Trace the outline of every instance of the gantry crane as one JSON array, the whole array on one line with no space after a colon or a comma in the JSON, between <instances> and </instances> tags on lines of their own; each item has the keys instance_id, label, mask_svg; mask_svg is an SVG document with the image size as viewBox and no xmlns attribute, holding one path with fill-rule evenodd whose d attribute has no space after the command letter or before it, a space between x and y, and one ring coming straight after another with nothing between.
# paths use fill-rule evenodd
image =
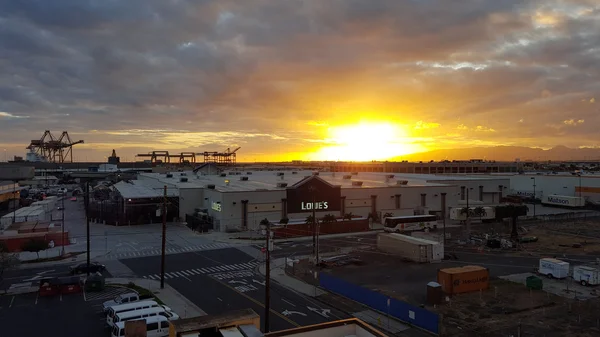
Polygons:
<instances>
[{"instance_id":1,"label":"gantry crane","mask_svg":"<svg viewBox=\"0 0 600 337\"><path fill-rule=\"evenodd\" d=\"M63 131L59 138L55 138L49 130L46 130L43 136L38 140L32 140L27 149L28 149L42 157L49 162L58 163L73 162L73 156L72 149L73 145L84 143L84 140L72 141L67 131Z\"/></svg>"}]
</instances>

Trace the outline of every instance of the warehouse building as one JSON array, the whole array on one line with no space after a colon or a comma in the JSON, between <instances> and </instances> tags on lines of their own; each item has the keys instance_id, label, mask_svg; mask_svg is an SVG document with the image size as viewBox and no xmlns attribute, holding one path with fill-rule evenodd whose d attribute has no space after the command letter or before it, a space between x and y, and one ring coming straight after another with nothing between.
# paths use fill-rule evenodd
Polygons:
<instances>
[{"instance_id":1,"label":"warehouse building","mask_svg":"<svg viewBox=\"0 0 600 337\"><path fill-rule=\"evenodd\" d=\"M301 171L231 171L214 174L184 172L162 173L141 173L136 181L124 182L114 185L123 200L123 212L127 212L129 198L133 203L136 195L147 197L145 204L162 195L161 187L166 186L170 197L178 196L176 211L181 220L192 214L202 214L209 218L213 229L218 231L241 230L257 230L262 219L278 222L285 218L294 221L302 221L314 211L319 218L329 214L339 217L350 213L356 216L381 218L386 212L396 216L422 214L433 214L441 216L442 210L465 204L468 198L472 204L487 205L498 204L510 180L503 177L478 177L375 173L348 173Z\"/></svg>"}]
</instances>

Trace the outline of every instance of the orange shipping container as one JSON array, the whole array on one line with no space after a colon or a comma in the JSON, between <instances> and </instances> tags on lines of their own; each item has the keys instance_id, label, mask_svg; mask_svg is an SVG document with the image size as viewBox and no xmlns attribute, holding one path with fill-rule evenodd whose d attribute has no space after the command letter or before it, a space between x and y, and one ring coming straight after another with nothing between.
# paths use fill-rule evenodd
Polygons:
<instances>
[{"instance_id":1,"label":"orange shipping container","mask_svg":"<svg viewBox=\"0 0 600 337\"><path fill-rule=\"evenodd\" d=\"M447 268L438 270L438 283L441 284L444 292L449 295L472 292L488 289L489 287L489 269L479 266L462 266L464 267Z\"/></svg>"}]
</instances>

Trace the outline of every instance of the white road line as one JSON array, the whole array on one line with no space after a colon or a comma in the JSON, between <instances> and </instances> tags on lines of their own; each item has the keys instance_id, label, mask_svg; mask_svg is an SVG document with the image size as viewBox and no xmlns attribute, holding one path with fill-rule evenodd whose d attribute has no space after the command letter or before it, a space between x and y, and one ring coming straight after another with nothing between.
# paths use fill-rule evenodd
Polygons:
<instances>
[{"instance_id":1,"label":"white road line","mask_svg":"<svg viewBox=\"0 0 600 337\"><path fill-rule=\"evenodd\" d=\"M141 276L145 279L149 278L146 276L145 276Z\"/></svg>"},{"instance_id":2,"label":"white road line","mask_svg":"<svg viewBox=\"0 0 600 337\"><path fill-rule=\"evenodd\" d=\"M175 272L173 273L180 277L185 277L185 275L184 275L180 272Z\"/></svg>"},{"instance_id":3,"label":"white road line","mask_svg":"<svg viewBox=\"0 0 600 337\"><path fill-rule=\"evenodd\" d=\"M188 280L188 281L192 282L192 280L185 276L182 277Z\"/></svg>"},{"instance_id":4,"label":"white road line","mask_svg":"<svg viewBox=\"0 0 600 337\"><path fill-rule=\"evenodd\" d=\"M36 295L35 305L36 304L37 306L39 295L39 291ZM84 292L84 302L85 300L85 290Z\"/></svg>"},{"instance_id":5,"label":"white road line","mask_svg":"<svg viewBox=\"0 0 600 337\"><path fill-rule=\"evenodd\" d=\"M192 276L193 274L186 270L187 271L182 271L180 272L186 276Z\"/></svg>"},{"instance_id":6,"label":"white road line","mask_svg":"<svg viewBox=\"0 0 600 337\"><path fill-rule=\"evenodd\" d=\"M16 296L13 296L9 305L9 308L11 308L13 304L15 297Z\"/></svg>"},{"instance_id":7,"label":"white road line","mask_svg":"<svg viewBox=\"0 0 600 337\"><path fill-rule=\"evenodd\" d=\"M165 271L165 276L168 276L170 278L174 278L177 276L171 275L171 273L166 273Z\"/></svg>"},{"instance_id":8,"label":"white road line","mask_svg":"<svg viewBox=\"0 0 600 337\"><path fill-rule=\"evenodd\" d=\"M281 298L282 300L283 301L293 306L294 307L296 307L296 305L292 303L291 302L286 300L287 299Z\"/></svg>"},{"instance_id":9,"label":"white road line","mask_svg":"<svg viewBox=\"0 0 600 337\"><path fill-rule=\"evenodd\" d=\"M193 269L198 275L203 273L202 272L200 269Z\"/></svg>"},{"instance_id":10,"label":"white road line","mask_svg":"<svg viewBox=\"0 0 600 337\"><path fill-rule=\"evenodd\" d=\"M209 272L208 268L202 268L199 270L203 273L205 273Z\"/></svg>"},{"instance_id":11,"label":"white road line","mask_svg":"<svg viewBox=\"0 0 600 337\"><path fill-rule=\"evenodd\" d=\"M230 265L224 265L220 266L220 267L226 270L227 271L228 271L232 270L232 266Z\"/></svg>"},{"instance_id":12,"label":"white road line","mask_svg":"<svg viewBox=\"0 0 600 337\"><path fill-rule=\"evenodd\" d=\"M217 297L218 300L222 302L223 300L221 298Z\"/></svg>"}]
</instances>

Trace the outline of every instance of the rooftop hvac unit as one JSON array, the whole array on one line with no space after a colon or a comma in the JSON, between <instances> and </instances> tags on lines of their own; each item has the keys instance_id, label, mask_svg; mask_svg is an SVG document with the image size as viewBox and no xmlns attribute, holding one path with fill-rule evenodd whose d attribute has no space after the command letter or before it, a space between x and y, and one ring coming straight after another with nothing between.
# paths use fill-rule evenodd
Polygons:
<instances>
[{"instance_id":1,"label":"rooftop hvac unit","mask_svg":"<svg viewBox=\"0 0 600 337\"><path fill-rule=\"evenodd\" d=\"M226 174L225 173L221 173L220 176L221 177L226 177Z\"/></svg>"},{"instance_id":2,"label":"rooftop hvac unit","mask_svg":"<svg viewBox=\"0 0 600 337\"><path fill-rule=\"evenodd\" d=\"M215 185L214 184L210 184L206 186L208 189L213 189L214 190L215 189Z\"/></svg>"},{"instance_id":3,"label":"rooftop hvac unit","mask_svg":"<svg viewBox=\"0 0 600 337\"><path fill-rule=\"evenodd\" d=\"M277 187L279 188L283 188L287 187L288 184L286 183L277 183Z\"/></svg>"},{"instance_id":4,"label":"rooftop hvac unit","mask_svg":"<svg viewBox=\"0 0 600 337\"><path fill-rule=\"evenodd\" d=\"M240 176L240 181L248 181L248 177L246 176L242 176L241 178Z\"/></svg>"},{"instance_id":5,"label":"rooftop hvac unit","mask_svg":"<svg viewBox=\"0 0 600 337\"><path fill-rule=\"evenodd\" d=\"M245 174L250 175L253 173L249 171Z\"/></svg>"},{"instance_id":6,"label":"rooftop hvac unit","mask_svg":"<svg viewBox=\"0 0 600 337\"><path fill-rule=\"evenodd\" d=\"M387 177L385 178L389 179L393 179L395 175L391 174L385 176Z\"/></svg>"},{"instance_id":7,"label":"rooftop hvac unit","mask_svg":"<svg viewBox=\"0 0 600 337\"><path fill-rule=\"evenodd\" d=\"M362 186L363 184L363 182L361 181L353 181L352 184L352 186Z\"/></svg>"},{"instance_id":8,"label":"rooftop hvac unit","mask_svg":"<svg viewBox=\"0 0 600 337\"><path fill-rule=\"evenodd\" d=\"M396 182L396 185L400 185L404 186L408 184L408 181L406 180L400 180Z\"/></svg>"},{"instance_id":9,"label":"rooftop hvac unit","mask_svg":"<svg viewBox=\"0 0 600 337\"><path fill-rule=\"evenodd\" d=\"M279 172L278 171L277 176L284 176L284 172Z\"/></svg>"},{"instance_id":10,"label":"rooftop hvac unit","mask_svg":"<svg viewBox=\"0 0 600 337\"><path fill-rule=\"evenodd\" d=\"M180 176L186 176L188 175L184 172L180 173Z\"/></svg>"},{"instance_id":11,"label":"rooftop hvac unit","mask_svg":"<svg viewBox=\"0 0 600 337\"><path fill-rule=\"evenodd\" d=\"M298 174L298 172L294 171L293 170L292 174Z\"/></svg>"},{"instance_id":12,"label":"rooftop hvac unit","mask_svg":"<svg viewBox=\"0 0 600 337\"><path fill-rule=\"evenodd\" d=\"M166 176L166 178L171 178L174 176L170 173L167 173Z\"/></svg>"},{"instance_id":13,"label":"rooftop hvac unit","mask_svg":"<svg viewBox=\"0 0 600 337\"><path fill-rule=\"evenodd\" d=\"M241 172L235 172L236 175L241 175Z\"/></svg>"},{"instance_id":14,"label":"rooftop hvac unit","mask_svg":"<svg viewBox=\"0 0 600 337\"><path fill-rule=\"evenodd\" d=\"M318 173L320 172L316 171L312 173L312 175L317 176L320 174Z\"/></svg>"},{"instance_id":15,"label":"rooftop hvac unit","mask_svg":"<svg viewBox=\"0 0 600 337\"><path fill-rule=\"evenodd\" d=\"M235 172L230 172L227 174L231 175L235 175Z\"/></svg>"},{"instance_id":16,"label":"rooftop hvac unit","mask_svg":"<svg viewBox=\"0 0 600 337\"><path fill-rule=\"evenodd\" d=\"M188 182L188 178L186 177L180 177L180 182Z\"/></svg>"},{"instance_id":17,"label":"rooftop hvac unit","mask_svg":"<svg viewBox=\"0 0 600 337\"><path fill-rule=\"evenodd\" d=\"M345 175L344 174L343 179L347 180L351 179L352 176L350 175Z\"/></svg>"},{"instance_id":18,"label":"rooftop hvac unit","mask_svg":"<svg viewBox=\"0 0 600 337\"><path fill-rule=\"evenodd\" d=\"M358 172L352 172L351 175L358 175Z\"/></svg>"}]
</instances>

